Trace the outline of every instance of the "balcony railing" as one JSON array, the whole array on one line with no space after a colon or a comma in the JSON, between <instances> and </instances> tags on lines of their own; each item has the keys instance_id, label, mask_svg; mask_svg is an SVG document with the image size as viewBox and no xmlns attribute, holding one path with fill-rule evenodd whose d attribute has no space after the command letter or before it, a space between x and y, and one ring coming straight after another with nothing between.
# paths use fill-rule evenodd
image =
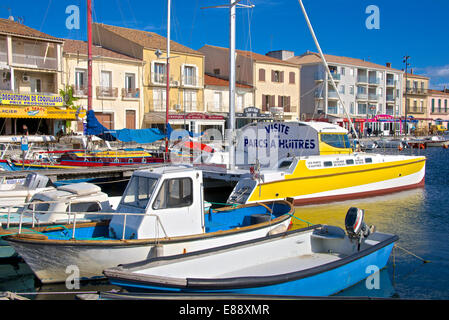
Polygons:
<instances>
[{"instance_id":1,"label":"balcony railing","mask_svg":"<svg viewBox=\"0 0 449 320\"><path fill-rule=\"evenodd\" d=\"M358 76L357 78L357 82L362 83L368 83L368 79L367 76Z\"/></svg>"},{"instance_id":2,"label":"balcony railing","mask_svg":"<svg viewBox=\"0 0 449 320\"><path fill-rule=\"evenodd\" d=\"M3 51L0 51L0 63L5 63L6 65L7 61L7 52Z\"/></svg>"},{"instance_id":3,"label":"balcony railing","mask_svg":"<svg viewBox=\"0 0 449 320\"><path fill-rule=\"evenodd\" d=\"M406 88L407 93L412 94L426 94L428 93L428 89L420 88Z\"/></svg>"},{"instance_id":4,"label":"balcony railing","mask_svg":"<svg viewBox=\"0 0 449 320\"><path fill-rule=\"evenodd\" d=\"M394 95L386 95L386 100L390 102L394 102L395 100Z\"/></svg>"},{"instance_id":5,"label":"balcony railing","mask_svg":"<svg viewBox=\"0 0 449 320\"><path fill-rule=\"evenodd\" d=\"M328 98L338 98L338 95L336 91L328 91Z\"/></svg>"},{"instance_id":6,"label":"balcony railing","mask_svg":"<svg viewBox=\"0 0 449 320\"><path fill-rule=\"evenodd\" d=\"M378 101L379 99L379 95L377 94L369 94L368 97L369 100L374 101Z\"/></svg>"},{"instance_id":7,"label":"balcony railing","mask_svg":"<svg viewBox=\"0 0 449 320\"><path fill-rule=\"evenodd\" d=\"M211 103L207 103L207 111L210 112L229 112L229 108L228 105L224 105L220 103L218 104L219 103L209 102ZM241 108L237 108L237 105L236 108L236 112L241 112L243 111L237 111L237 109L239 109L241 110Z\"/></svg>"},{"instance_id":8,"label":"balcony railing","mask_svg":"<svg viewBox=\"0 0 449 320\"><path fill-rule=\"evenodd\" d=\"M329 114L338 114L338 107L334 106L328 106L328 108L327 109Z\"/></svg>"},{"instance_id":9,"label":"balcony railing","mask_svg":"<svg viewBox=\"0 0 449 320\"><path fill-rule=\"evenodd\" d=\"M116 98L118 95L118 88L112 87L107 87L97 86L96 89L97 97L102 98Z\"/></svg>"},{"instance_id":10,"label":"balcony railing","mask_svg":"<svg viewBox=\"0 0 449 320\"><path fill-rule=\"evenodd\" d=\"M369 81L369 84L379 85L381 82L382 81L378 78L369 78L368 83Z\"/></svg>"},{"instance_id":11,"label":"balcony railing","mask_svg":"<svg viewBox=\"0 0 449 320\"><path fill-rule=\"evenodd\" d=\"M392 79L387 79L386 81L386 85L389 86L396 86L397 82L396 80Z\"/></svg>"},{"instance_id":12,"label":"balcony railing","mask_svg":"<svg viewBox=\"0 0 449 320\"><path fill-rule=\"evenodd\" d=\"M122 98L129 99L139 99L140 97L140 89L138 88L122 88Z\"/></svg>"},{"instance_id":13,"label":"balcony railing","mask_svg":"<svg viewBox=\"0 0 449 320\"><path fill-rule=\"evenodd\" d=\"M357 93L356 98L360 100L367 100L368 98L368 94L366 93Z\"/></svg>"},{"instance_id":14,"label":"balcony railing","mask_svg":"<svg viewBox=\"0 0 449 320\"><path fill-rule=\"evenodd\" d=\"M55 70L57 69L57 59L55 58L50 57L38 56L22 54L13 54L12 56L13 64L23 66L34 68L48 69Z\"/></svg>"},{"instance_id":15,"label":"balcony railing","mask_svg":"<svg viewBox=\"0 0 449 320\"><path fill-rule=\"evenodd\" d=\"M87 96L88 94L88 88L86 87L79 87L73 86L73 92L74 96Z\"/></svg>"},{"instance_id":16,"label":"balcony railing","mask_svg":"<svg viewBox=\"0 0 449 320\"><path fill-rule=\"evenodd\" d=\"M407 108L407 112L410 113L417 113L422 114L426 113L427 109L428 108L422 107L418 107L410 106L408 107Z\"/></svg>"}]
</instances>

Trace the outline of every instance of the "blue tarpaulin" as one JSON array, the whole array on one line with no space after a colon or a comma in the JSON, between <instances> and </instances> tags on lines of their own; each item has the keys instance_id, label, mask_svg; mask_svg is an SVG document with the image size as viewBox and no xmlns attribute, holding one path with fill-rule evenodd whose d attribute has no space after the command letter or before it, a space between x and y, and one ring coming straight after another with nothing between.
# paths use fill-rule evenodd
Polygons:
<instances>
[{"instance_id":1,"label":"blue tarpaulin","mask_svg":"<svg viewBox=\"0 0 449 320\"><path fill-rule=\"evenodd\" d=\"M166 134L157 128L137 129L130 129L112 130L108 129L101 124L95 116L94 111L90 110L87 114L87 118L86 135L95 135L105 140L110 141L118 140L124 142L134 142L143 144L146 143L151 143L165 138ZM172 139L182 138L189 135L193 137L201 135L202 134L197 134L184 130L173 130L169 123L167 126L167 136Z\"/></svg>"}]
</instances>

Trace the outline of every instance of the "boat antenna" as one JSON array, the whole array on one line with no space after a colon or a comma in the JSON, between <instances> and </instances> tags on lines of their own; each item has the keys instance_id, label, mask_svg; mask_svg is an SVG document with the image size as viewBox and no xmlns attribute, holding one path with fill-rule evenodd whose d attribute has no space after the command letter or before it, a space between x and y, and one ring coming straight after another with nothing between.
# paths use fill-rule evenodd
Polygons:
<instances>
[{"instance_id":1,"label":"boat antenna","mask_svg":"<svg viewBox=\"0 0 449 320\"><path fill-rule=\"evenodd\" d=\"M331 73L328 65L324 55L322 51L308 16L304 6L302 2L302 0L298 0L304 15L312 36L316 45L324 65L333 86L343 107L344 111L351 126L351 128L356 137L357 141L359 137L356 130L355 129L353 124L348 113L345 105L336 86L334 79Z\"/></svg>"}]
</instances>

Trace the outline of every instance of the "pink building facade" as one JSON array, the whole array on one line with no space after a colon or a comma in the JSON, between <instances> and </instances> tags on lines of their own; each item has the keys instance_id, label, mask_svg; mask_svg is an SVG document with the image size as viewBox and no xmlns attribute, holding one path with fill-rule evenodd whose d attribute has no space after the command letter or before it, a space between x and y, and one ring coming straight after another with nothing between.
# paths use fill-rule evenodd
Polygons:
<instances>
[{"instance_id":1,"label":"pink building facade","mask_svg":"<svg viewBox=\"0 0 449 320\"><path fill-rule=\"evenodd\" d=\"M429 88L428 94L429 92L428 101L429 111L428 116L433 120L428 125L442 125L447 129L449 126L449 92L440 91L436 90L430 90Z\"/></svg>"}]
</instances>

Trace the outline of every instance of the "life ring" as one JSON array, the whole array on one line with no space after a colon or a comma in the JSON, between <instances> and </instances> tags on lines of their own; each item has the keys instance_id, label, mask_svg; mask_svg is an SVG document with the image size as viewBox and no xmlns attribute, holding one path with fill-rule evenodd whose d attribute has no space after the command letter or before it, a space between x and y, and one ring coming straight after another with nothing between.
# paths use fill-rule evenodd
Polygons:
<instances>
[{"instance_id":1,"label":"life ring","mask_svg":"<svg viewBox=\"0 0 449 320\"><path fill-rule=\"evenodd\" d=\"M399 152L400 151L404 150L403 149L403 148L400 144L398 147Z\"/></svg>"},{"instance_id":2,"label":"life ring","mask_svg":"<svg viewBox=\"0 0 449 320\"><path fill-rule=\"evenodd\" d=\"M419 143L419 149L425 149L425 144L421 143L420 145Z\"/></svg>"}]
</instances>

